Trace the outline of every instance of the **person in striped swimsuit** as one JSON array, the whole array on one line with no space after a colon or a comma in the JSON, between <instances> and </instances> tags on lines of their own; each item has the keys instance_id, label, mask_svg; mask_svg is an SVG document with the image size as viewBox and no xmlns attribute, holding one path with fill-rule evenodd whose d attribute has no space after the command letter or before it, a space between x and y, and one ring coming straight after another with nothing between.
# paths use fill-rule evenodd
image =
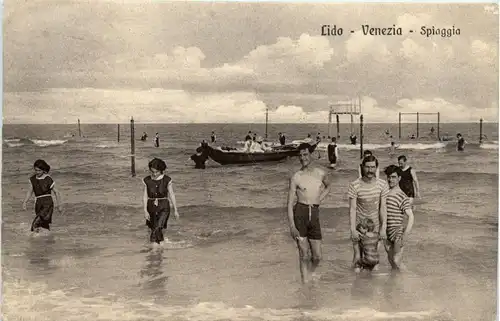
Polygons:
<instances>
[{"instance_id":1,"label":"person in striped swimsuit","mask_svg":"<svg viewBox=\"0 0 500 321\"><path fill-rule=\"evenodd\" d=\"M143 179L144 187L143 201L146 224L151 229L150 242L159 244L164 241L163 230L167 229L167 224L170 214L170 202L172 203L175 218L178 219L179 215L176 204L176 200L172 184L172 179L163 173L167 167L165 161L155 158L148 163L151 174Z\"/></svg>"},{"instance_id":2,"label":"person in striped swimsuit","mask_svg":"<svg viewBox=\"0 0 500 321\"><path fill-rule=\"evenodd\" d=\"M23 210L27 210L27 203L33 194L35 195L35 213L36 215L31 225L31 232L39 233L42 229L50 232L50 225L52 222L52 216L54 208L54 204L52 196L52 192L54 194L56 202L56 207L60 213L62 213L61 200L61 196L55 186L53 179L48 174L50 170L50 166L43 159L37 159L34 164L34 168L35 174L30 177L30 186L22 206Z\"/></svg>"},{"instance_id":3,"label":"person in striped swimsuit","mask_svg":"<svg viewBox=\"0 0 500 321\"><path fill-rule=\"evenodd\" d=\"M350 221L351 238L353 242L353 268L355 268L357 263L360 259L361 255L360 242L360 235L356 228L358 224L362 223L364 219L370 219L374 222L375 226L374 232L379 233L379 237L382 241L386 239L387 218L386 205L386 198L389 191L387 183L383 180L376 178L376 174L378 167L378 160L372 155L363 158L362 164L363 170L363 176L350 183L348 190ZM373 267L375 271L378 266Z\"/></svg>"},{"instance_id":4,"label":"person in striped swimsuit","mask_svg":"<svg viewBox=\"0 0 500 321\"><path fill-rule=\"evenodd\" d=\"M358 274L362 269L372 270L379 262L378 246L379 242L379 234L375 232L375 225L372 219L367 218L361 223L357 225L357 229L360 234L360 240L361 256L359 261L355 265L355 270Z\"/></svg>"},{"instance_id":5,"label":"person in striped swimsuit","mask_svg":"<svg viewBox=\"0 0 500 321\"><path fill-rule=\"evenodd\" d=\"M403 250L404 242L411 230L414 222L414 217L410 200L406 193L402 190L399 185L402 173L401 168L395 165L390 165L384 171L387 177L388 184L390 189L386 200L387 208L387 239L385 242L385 248L388 255L389 262L394 270L399 270L401 266L401 262ZM406 226L404 228L404 218L405 214L408 218Z\"/></svg>"}]
</instances>

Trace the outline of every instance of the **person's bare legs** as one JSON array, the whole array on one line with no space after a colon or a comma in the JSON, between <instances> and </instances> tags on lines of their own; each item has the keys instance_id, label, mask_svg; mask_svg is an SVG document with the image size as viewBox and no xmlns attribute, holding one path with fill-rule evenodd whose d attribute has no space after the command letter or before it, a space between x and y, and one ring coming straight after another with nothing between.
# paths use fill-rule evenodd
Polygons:
<instances>
[{"instance_id":1,"label":"person's bare legs","mask_svg":"<svg viewBox=\"0 0 500 321\"><path fill-rule=\"evenodd\" d=\"M311 263L311 257L309 254L309 243L307 238L305 237L298 237L297 242L297 244L299 252L299 261L301 276L302 283L307 283L309 280L309 266Z\"/></svg>"},{"instance_id":2,"label":"person's bare legs","mask_svg":"<svg viewBox=\"0 0 500 321\"><path fill-rule=\"evenodd\" d=\"M310 269L311 273L314 273L320 262L322 258L322 255L321 240L319 240L309 239L312 257L311 258L311 267Z\"/></svg>"},{"instance_id":3,"label":"person's bare legs","mask_svg":"<svg viewBox=\"0 0 500 321\"><path fill-rule=\"evenodd\" d=\"M356 273L358 273L360 272L360 268L355 265L360 261L361 257L361 253L360 246L358 241L354 241L356 242L353 242L353 260L352 267Z\"/></svg>"}]
</instances>

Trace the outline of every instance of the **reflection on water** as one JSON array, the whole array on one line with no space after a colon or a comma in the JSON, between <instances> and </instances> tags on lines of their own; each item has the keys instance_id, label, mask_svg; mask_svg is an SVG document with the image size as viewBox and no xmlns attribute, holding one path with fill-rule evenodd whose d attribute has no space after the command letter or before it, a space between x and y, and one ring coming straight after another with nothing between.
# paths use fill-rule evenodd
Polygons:
<instances>
[{"instance_id":1,"label":"reflection on water","mask_svg":"<svg viewBox=\"0 0 500 321\"><path fill-rule=\"evenodd\" d=\"M35 272L43 271L45 275L51 271L53 271L56 265L50 263L54 252L54 248L55 240L54 236L50 234L39 234L33 233L29 238L27 243L27 247L25 253L29 263L29 268Z\"/></svg>"},{"instance_id":2,"label":"reflection on water","mask_svg":"<svg viewBox=\"0 0 500 321\"><path fill-rule=\"evenodd\" d=\"M158 296L163 296L166 292L166 281L168 280L168 276L164 275L163 269L165 268L163 263L164 259L163 248L153 248L146 253L144 267L140 270L139 275L144 281L142 284L144 290Z\"/></svg>"}]
</instances>

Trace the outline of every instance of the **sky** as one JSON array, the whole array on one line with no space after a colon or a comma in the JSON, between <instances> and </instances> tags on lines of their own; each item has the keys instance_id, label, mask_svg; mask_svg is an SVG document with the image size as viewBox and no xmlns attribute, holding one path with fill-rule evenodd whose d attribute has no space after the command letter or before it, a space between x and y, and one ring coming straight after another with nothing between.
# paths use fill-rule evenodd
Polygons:
<instances>
[{"instance_id":1,"label":"sky","mask_svg":"<svg viewBox=\"0 0 500 321\"><path fill-rule=\"evenodd\" d=\"M391 4L359 3L343 4L167 2L135 3L131 2L21 1L9 0L4 4L4 123L74 123L78 117L83 123L115 123L128 121L132 115L137 122L182 123L264 123L267 107L271 123L327 123L329 105L359 98L365 122L398 122L398 112L441 112L441 122L498 121L498 4ZM399 36L372 36L363 34L361 25L375 27L402 27L403 34ZM460 29L460 34L449 37L419 35L421 26ZM344 29L343 36L321 36L321 26L326 24ZM435 122L435 115L420 116L420 122ZM403 122L415 122L415 116L404 115Z\"/></svg>"}]
</instances>

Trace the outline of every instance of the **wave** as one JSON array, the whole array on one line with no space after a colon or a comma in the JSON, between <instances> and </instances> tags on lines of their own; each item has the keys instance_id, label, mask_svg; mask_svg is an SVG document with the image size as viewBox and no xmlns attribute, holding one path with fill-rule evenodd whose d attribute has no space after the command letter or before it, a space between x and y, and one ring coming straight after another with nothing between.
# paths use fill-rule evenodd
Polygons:
<instances>
[{"instance_id":1,"label":"wave","mask_svg":"<svg viewBox=\"0 0 500 321\"><path fill-rule=\"evenodd\" d=\"M262 320L271 320L290 321L304 319L321 321L325 320L434 320L438 318L440 313L434 310L386 312L380 311L370 308L350 309L334 308L320 308L316 309L304 308L259 308L248 305L235 307L223 302L200 302L196 304L182 305L168 305L156 303L152 301L140 301L135 299L117 300L117 296L113 293L103 296L80 297L69 293L72 289L68 291L58 290L49 290L47 285L37 282L29 282L22 280L7 280L4 295L10 304L4 308L4 314L7 319L18 318L25 320L74 320L95 319L96 315L101 320L115 320L118 315L120 320L135 320L150 319L152 315L160 314L163 319L210 321L215 320L253 321ZM37 302L45 302L45 306L39 306ZM32 311L37 311L35 315Z\"/></svg>"},{"instance_id":2,"label":"wave","mask_svg":"<svg viewBox=\"0 0 500 321\"><path fill-rule=\"evenodd\" d=\"M485 149L497 149L499 148L498 144L492 144L486 143L488 144L483 144L479 145L480 148Z\"/></svg>"},{"instance_id":3,"label":"wave","mask_svg":"<svg viewBox=\"0 0 500 321\"><path fill-rule=\"evenodd\" d=\"M35 145L40 147L44 147L61 145L67 142L67 140L47 140L35 139L15 138L11 138L9 139L4 139L4 143L9 147L19 147L27 145Z\"/></svg>"}]
</instances>

